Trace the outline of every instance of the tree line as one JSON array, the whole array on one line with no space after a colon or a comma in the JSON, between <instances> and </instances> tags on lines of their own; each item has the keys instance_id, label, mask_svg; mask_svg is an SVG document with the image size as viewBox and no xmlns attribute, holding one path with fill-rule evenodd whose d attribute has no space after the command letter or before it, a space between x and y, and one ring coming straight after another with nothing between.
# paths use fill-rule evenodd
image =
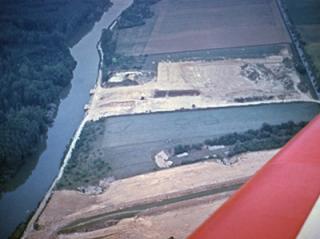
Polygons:
<instances>
[{"instance_id":1,"label":"tree line","mask_svg":"<svg viewBox=\"0 0 320 239\"><path fill-rule=\"evenodd\" d=\"M156 3L160 1L161 0L134 0L133 4L127 9L123 12L119 21L118 26L121 29L125 28L129 28L144 25L145 23L145 19L151 18L154 14L151 9L151 6Z\"/></svg>"},{"instance_id":2,"label":"tree line","mask_svg":"<svg viewBox=\"0 0 320 239\"><path fill-rule=\"evenodd\" d=\"M205 140L203 143L188 145L177 145L174 149L174 154L176 155L193 150L201 150L203 147L220 145L227 146L226 149L227 154L221 155L217 155L221 158L226 157L231 157L238 154L248 152L264 150L275 149L279 148L283 146L300 130L306 125L306 122L294 123L296 122L291 121L277 125L271 125L264 123L261 128L254 130L249 130L244 132L227 134L219 137Z\"/></svg>"}]
</instances>

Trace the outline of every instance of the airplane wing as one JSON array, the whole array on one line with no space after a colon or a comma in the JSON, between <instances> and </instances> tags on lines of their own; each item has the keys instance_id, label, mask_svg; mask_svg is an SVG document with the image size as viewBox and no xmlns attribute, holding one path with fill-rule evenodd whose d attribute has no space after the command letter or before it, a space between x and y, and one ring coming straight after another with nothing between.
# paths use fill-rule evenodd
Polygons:
<instances>
[{"instance_id":1,"label":"airplane wing","mask_svg":"<svg viewBox=\"0 0 320 239\"><path fill-rule=\"evenodd\" d=\"M320 193L320 116L319 115L282 148L282 150L277 154L208 219L188 238L191 239L280 239L291 239L295 238L304 239L320 239L320 201L319 197Z\"/></svg>"}]
</instances>

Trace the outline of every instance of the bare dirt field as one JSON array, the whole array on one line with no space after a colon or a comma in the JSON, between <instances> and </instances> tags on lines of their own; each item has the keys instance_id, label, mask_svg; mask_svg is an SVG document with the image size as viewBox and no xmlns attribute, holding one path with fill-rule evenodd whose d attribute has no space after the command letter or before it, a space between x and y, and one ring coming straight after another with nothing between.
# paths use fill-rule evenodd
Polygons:
<instances>
[{"instance_id":1,"label":"bare dirt field","mask_svg":"<svg viewBox=\"0 0 320 239\"><path fill-rule=\"evenodd\" d=\"M185 239L191 233L207 218L216 210L221 206L230 195L231 194L224 194L218 199L214 196L210 196L203 199L189 200L191 201L168 207L159 209L155 212L148 212L133 218L125 219L119 222L117 225L94 231L68 235L63 235L59 238L68 239L87 239L91 238L130 239L166 239L173 237L176 239Z\"/></svg>"},{"instance_id":2,"label":"bare dirt field","mask_svg":"<svg viewBox=\"0 0 320 239\"><path fill-rule=\"evenodd\" d=\"M245 46L269 44L291 42L289 38L274 0L247 0L243 1L233 0L220 1L212 0L179 0L175 1L169 0L163 0L153 6L155 16L150 20L144 26L120 31L118 46L119 52L130 55L151 54L198 50L202 49L223 48Z\"/></svg>"},{"instance_id":3,"label":"bare dirt field","mask_svg":"<svg viewBox=\"0 0 320 239\"><path fill-rule=\"evenodd\" d=\"M268 99L308 99L309 95L300 91L298 87L300 80L294 69L287 68L283 63L283 58L274 56L266 59L241 59L227 60L212 62L193 62L171 63L160 63L158 67L158 83L161 89L169 85L168 82L170 82L170 86L176 89L197 89L203 97L211 98L213 102L227 103L235 101L240 103L243 98L243 102L250 101L250 98L259 100Z\"/></svg>"},{"instance_id":4,"label":"bare dirt field","mask_svg":"<svg viewBox=\"0 0 320 239\"><path fill-rule=\"evenodd\" d=\"M137 72L119 73L110 79L111 83L115 77L119 85L122 76L124 81L129 77L135 80L135 85L107 88L97 86L88 111L89 118L94 120L104 116L164 111L171 111L185 109L202 108L224 106L229 104L240 103L268 101L297 100L307 100L312 99L307 87L302 91L300 85L301 81L296 71L293 66L290 53L284 49L280 54L259 58L238 58L210 61L163 62L158 63L157 76L151 75L147 81L144 72ZM143 80L139 81L142 76Z\"/></svg>"},{"instance_id":5,"label":"bare dirt field","mask_svg":"<svg viewBox=\"0 0 320 239\"><path fill-rule=\"evenodd\" d=\"M220 188L238 180L242 181L252 175L278 151L273 150L242 154L238 156L238 163L231 166L227 166L208 161L155 172L115 181L110 183L101 195L87 195L79 192L62 190L54 192L47 206L37 222L37 228L27 238L97 238L113 234L115 238L162 238L162 229L169 227L168 233L181 238L190 232L221 204L231 194L227 192L220 191L215 195L208 195L196 198L179 201L158 207L143 210L133 218L118 219L115 226L103 220L87 223L87 218L94 218L106 213L139 205L175 198L190 194L215 188ZM78 229L79 233L66 234L64 233L56 234L64 227L78 222L82 223ZM135 237L124 237L130 232ZM147 229L148 233L144 234L144 229ZM92 231L87 233L84 231Z\"/></svg>"}]
</instances>

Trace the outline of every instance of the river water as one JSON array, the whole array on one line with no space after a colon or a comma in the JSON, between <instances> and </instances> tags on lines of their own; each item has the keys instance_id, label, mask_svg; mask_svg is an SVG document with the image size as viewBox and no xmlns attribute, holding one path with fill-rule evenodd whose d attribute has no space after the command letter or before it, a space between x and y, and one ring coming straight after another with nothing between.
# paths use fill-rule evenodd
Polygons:
<instances>
[{"instance_id":1,"label":"river water","mask_svg":"<svg viewBox=\"0 0 320 239\"><path fill-rule=\"evenodd\" d=\"M102 29L108 27L119 15L119 14L131 4L132 0L116 0L113 5L102 17L95 25L92 30L75 45L71 50L72 55L77 62L77 65L75 70L71 89L67 97L61 101L57 116L53 125L48 131L47 146L45 150L41 155L35 167L30 175L24 183L11 192L4 193L0 201L0 239L8 237L15 229L18 225L26 220L32 211L34 211L45 194L58 173L65 149L84 116L83 106L89 101L89 90L93 88L96 81L99 58L96 45L100 38Z\"/></svg>"}]
</instances>

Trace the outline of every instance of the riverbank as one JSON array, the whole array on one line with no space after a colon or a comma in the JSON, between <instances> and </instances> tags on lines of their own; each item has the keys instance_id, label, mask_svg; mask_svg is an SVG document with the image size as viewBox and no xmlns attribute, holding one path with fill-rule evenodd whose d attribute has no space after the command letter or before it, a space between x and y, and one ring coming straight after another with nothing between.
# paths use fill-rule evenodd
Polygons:
<instances>
[{"instance_id":1,"label":"riverbank","mask_svg":"<svg viewBox=\"0 0 320 239\"><path fill-rule=\"evenodd\" d=\"M80 136L82 130L86 122L86 117L85 117L74 135L68 150L66 154L58 174L48 191L37 208L37 209L29 221L27 226L22 237L22 238L26 238L26 236L29 232L33 230L36 221L39 217L43 211L51 197L53 189L55 188L56 184L60 179L62 176L64 170L70 158L71 158L72 152L76 144L76 143Z\"/></svg>"}]
</instances>

